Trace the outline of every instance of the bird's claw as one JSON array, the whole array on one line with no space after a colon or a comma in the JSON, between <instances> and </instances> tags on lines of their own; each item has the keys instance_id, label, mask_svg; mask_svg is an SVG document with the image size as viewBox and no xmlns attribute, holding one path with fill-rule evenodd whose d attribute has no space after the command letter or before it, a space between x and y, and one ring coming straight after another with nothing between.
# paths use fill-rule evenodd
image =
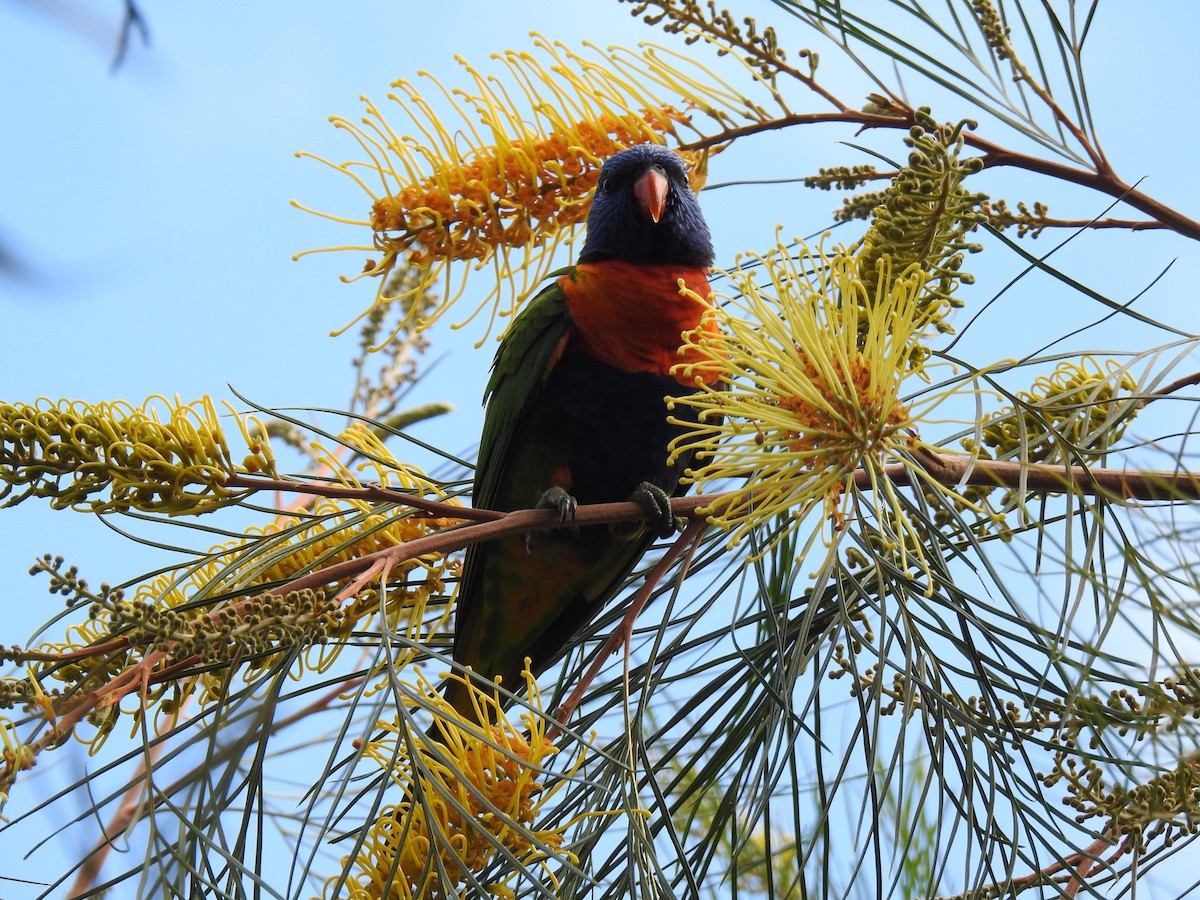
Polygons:
<instances>
[{"instance_id":1,"label":"bird's claw","mask_svg":"<svg viewBox=\"0 0 1200 900\"><path fill-rule=\"evenodd\" d=\"M563 488L559 486L555 486L548 489L543 493L535 507L537 509L548 509L557 510L559 517L559 526L562 527L575 520L577 505L576 499ZM528 555L532 553L535 537L535 532L527 532L525 536L526 551ZM577 534L578 528L573 526L571 530Z\"/></svg>"},{"instance_id":2,"label":"bird's claw","mask_svg":"<svg viewBox=\"0 0 1200 900\"><path fill-rule=\"evenodd\" d=\"M554 486L544 492L536 505L536 509L553 509L558 511L560 527L566 525L568 521L573 522L576 515L577 503L576 499L560 486Z\"/></svg>"},{"instance_id":3,"label":"bird's claw","mask_svg":"<svg viewBox=\"0 0 1200 900\"><path fill-rule=\"evenodd\" d=\"M670 504L670 498L663 489L649 482L642 482L634 491L629 499L642 505L646 511L648 525L659 538L666 538L675 534L679 527Z\"/></svg>"}]
</instances>

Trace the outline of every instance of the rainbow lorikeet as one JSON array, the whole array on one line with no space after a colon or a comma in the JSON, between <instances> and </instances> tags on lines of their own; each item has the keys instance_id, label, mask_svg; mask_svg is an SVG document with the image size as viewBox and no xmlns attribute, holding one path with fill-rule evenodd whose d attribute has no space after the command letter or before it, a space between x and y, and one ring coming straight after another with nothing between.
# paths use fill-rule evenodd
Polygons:
<instances>
[{"instance_id":1,"label":"rainbow lorikeet","mask_svg":"<svg viewBox=\"0 0 1200 900\"><path fill-rule=\"evenodd\" d=\"M664 397L696 390L695 374L672 376L671 368L691 360L680 353L683 332L697 328L708 303L707 271L713 257L710 235L680 157L657 145L638 145L612 156L602 167L588 218L585 245L577 263L536 295L516 319L497 352L485 397L487 406L474 481L474 505L504 512L538 506L558 509L564 524L573 516L575 505L636 499L647 506L649 522L634 527L586 526L483 542L467 549L457 603L453 659L488 680L501 675L503 688L518 691L526 656L538 673L619 588L657 534L668 535L674 528L667 495L683 492L679 480L687 459L668 466L668 444L683 428L669 423ZM476 717L466 686L450 680L445 697L463 716ZM704 301L680 293L680 281ZM671 414L686 420L688 412L677 406Z\"/></svg>"}]
</instances>

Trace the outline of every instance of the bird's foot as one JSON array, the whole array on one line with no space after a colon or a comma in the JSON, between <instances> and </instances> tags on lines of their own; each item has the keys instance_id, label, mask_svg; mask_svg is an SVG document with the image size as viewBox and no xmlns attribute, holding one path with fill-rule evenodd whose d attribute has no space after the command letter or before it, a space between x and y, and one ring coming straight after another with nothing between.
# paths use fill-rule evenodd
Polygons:
<instances>
[{"instance_id":1,"label":"bird's foot","mask_svg":"<svg viewBox=\"0 0 1200 900\"><path fill-rule=\"evenodd\" d=\"M674 535L680 528L671 508L669 496L659 487L649 482L642 482L634 491L629 499L642 505L646 511L646 520L651 530L660 538L666 538Z\"/></svg>"},{"instance_id":2,"label":"bird's foot","mask_svg":"<svg viewBox=\"0 0 1200 900\"><path fill-rule=\"evenodd\" d=\"M548 489L543 493L535 507L537 509L548 509L557 510L559 517L559 527L565 526L570 522L574 522L577 506L577 500L563 488L559 486L555 486ZM531 555L536 537L534 532L527 532L525 536L526 552ZM577 534L578 528L572 525L572 531Z\"/></svg>"},{"instance_id":3,"label":"bird's foot","mask_svg":"<svg viewBox=\"0 0 1200 900\"><path fill-rule=\"evenodd\" d=\"M559 525L564 526L569 521L574 522L577 506L577 500L560 486L554 486L544 492L536 505L536 509L553 509L559 512Z\"/></svg>"}]
</instances>

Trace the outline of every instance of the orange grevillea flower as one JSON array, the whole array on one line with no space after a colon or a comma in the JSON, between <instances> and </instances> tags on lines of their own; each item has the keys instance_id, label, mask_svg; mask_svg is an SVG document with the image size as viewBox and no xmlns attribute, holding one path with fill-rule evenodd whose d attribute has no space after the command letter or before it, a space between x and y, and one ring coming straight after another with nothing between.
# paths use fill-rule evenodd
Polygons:
<instances>
[{"instance_id":1,"label":"orange grevillea flower","mask_svg":"<svg viewBox=\"0 0 1200 900\"><path fill-rule=\"evenodd\" d=\"M702 137L701 122L722 130L769 114L700 65L657 47L645 46L636 51L587 47L587 56L538 37L534 52L510 51L493 57L501 66L500 76L485 75L459 58L472 83L469 89L449 90L428 74L429 97L412 81L395 81L388 114L369 100L360 122L337 117L331 121L354 137L365 157L342 164L314 157L352 178L369 199L362 217L321 216L368 229L370 243L324 249L360 251L367 257L360 273L343 279L379 278L376 304L403 300L444 279L447 287L440 303L423 313L422 327L439 318L463 293L468 272L490 267L489 291L462 322L488 309L489 332L496 315L509 315L551 269L553 251L579 237L602 160L629 146L646 142L679 146L691 168L694 188L703 184L707 153L687 153L685 137ZM403 122L407 132L394 129L391 121ZM415 270L419 277L390 277Z\"/></svg>"}]
</instances>

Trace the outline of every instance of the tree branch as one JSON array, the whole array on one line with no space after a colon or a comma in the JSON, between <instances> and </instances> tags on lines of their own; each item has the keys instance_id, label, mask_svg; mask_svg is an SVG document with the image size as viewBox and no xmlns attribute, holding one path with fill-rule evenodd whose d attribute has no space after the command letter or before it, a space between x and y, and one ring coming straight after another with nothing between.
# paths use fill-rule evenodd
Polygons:
<instances>
[{"instance_id":1,"label":"tree branch","mask_svg":"<svg viewBox=\"0 0 1200 900\"><path fill-rule=\"evenodd\" d=\"M552 741L562 732L560 724L568 720L583 699L588 688L597 676L606 660L622 646L628 648L633 632L633 626L660 581L686 552L692 552L706 529L701 518L693 518L671 547L659 560L645 578L629 607L620 625L616 628L596 655L584 676L576 685L568 698L554 713L556 723L546 733L547 740Z\"/></svg>"},{"instance_id":2,"label":"tree branch","mask_svg":"<svg viewBox=\"0 0 1200 900\"><path fill-rule=\"evenodd\" d=\"M1184 471L1125 470L981 460L919 448L914 454L914 462L888 465L881 474L899 486L915 485L928 478L950 487L970 485L1105 497L1118 501L1139 500L1163 501L1200 499L1200 474ZM263 592L278 595L348 581L331 605L343 602L397 563L424 555L452 553L474 543L514 534L561 528L557 510L533 509L503 513L459 507L376 487L350 488L234 476L238 487L278 490L281 484L295 491L332 490L339 497L400 503L424 509L430 505L440 512L447 507L459 520L471 517L483 520L442 530L417 539L308 573ZM157 684L193 670L199 656L172 661L169 649L155 649L101 687L77 697L68 709L47 710L51 731L31 746L37 752L65 738L91 709L114 705L140 685ZM690 525L655 571L655 581L698 537L708 516L735 495L728 492L671 499L673 513L692 519ZM645 507L636 501L578 506L573 526L641 521L646 517ZM58 661L116 652L129 646L128 638L118 637L68 653L19 652L23 660ZM218 620L237 615L252 597L212 610L209 614ZM853 475L856 488L871 490L874 474L862 468Z\"/></svg>"},{"instance_id":3,"label":"tree branch","mask_svg":"<svg viewBox=\"0 0 1200 900\"><path fill-rule=\"evenodd\" d=\"M922 450L915 457L926 476L946 486L968 485L1022 489L1037 492L1101 496L1119 501L1138 500L1163 501L1200 499L1200 474L1182 471L1124 470L1074 466L1070 467L989 460L974 460L966 456ZM382 559L398 562L432 553L447 553L460 550L471 544L515 534L562 527L557 510L533 509L490 514L490 520L452 528L321 569L272 589L271 594L318 587L357 576ZM646 516L645 508L635 501L578 506L574 526L642 521ZM704 518L732 496L726 492L673 498L670 506L677 517ZM898 486L910 486L923 480L910 465L898 463L885 467L882 474ZM872 474L862 469L855 473L855 487L866 491L872 487Z\"/></svg>"},{"instance_id":4,"label":"tree branch","mask_svg":"<svg viewBox=\"0 0 1200 900\"><path fill-rule=\"evenodd\" d=\"M974 460L966 456L927 451L918 452L917 459L928 474L939 483L948 486L970 485L990 487L1002 487L1048 493L1071 493L1088 496L1098 496L1120 501L1135 500L1163 501L1200 499L1200 474L1184 471L1129 470L1019 463L1006 461ZM907 466L896 465L885 468L885 474L897 485L913 484L914 474ZM870 486L867 473L861 471L855 474L858 487Z\"/></svg>"},{"instance_id":5,"label":"tree branch","mask_svg":"<svg viewBox=\"0 0 1200 900\"><path fill-rule=\"evenodd\" d=\"M1073 166L1009 149L971 132L963 131L965 144L981 152L985 167L1016 167L1095 190L1113 197L1150 216L1165 227L1191 239L1200 240L1200 223L1132 187L1110 170L1100 172ZM731 129L680 145L681 150L699 150L726 143L748 135L802 125L825 123L855 124L862 130L881 128L906 130L920 123L915 113L898 116L889 116L851 110L822 113L792 114Z\"/></svg>"},{"instance_id":6,"label":"tree branch","mask_svg":"<svg viewBox=\"0 0 1200 900\"><path fill-rule=\"evenodd\" d=\"M464 521L491 521L502 517L503 513L469 507L444 501L437 501L413 494L369 484L358 488L311 481L295 481L234 474L226 477L223 487L256 491L267 490L288 493L297 493L334 498L360 500L370 502L391 502L412 507L439 517Z\"/></svg>"}]
</instances>

